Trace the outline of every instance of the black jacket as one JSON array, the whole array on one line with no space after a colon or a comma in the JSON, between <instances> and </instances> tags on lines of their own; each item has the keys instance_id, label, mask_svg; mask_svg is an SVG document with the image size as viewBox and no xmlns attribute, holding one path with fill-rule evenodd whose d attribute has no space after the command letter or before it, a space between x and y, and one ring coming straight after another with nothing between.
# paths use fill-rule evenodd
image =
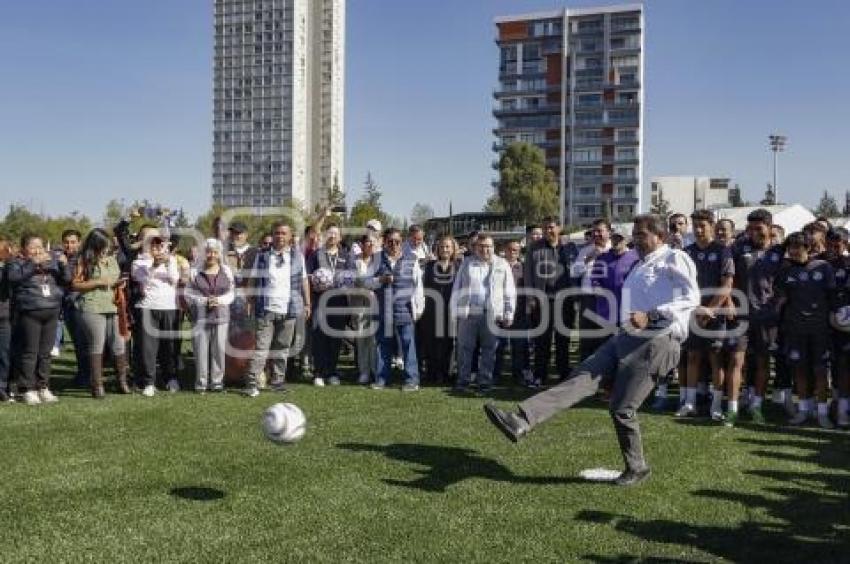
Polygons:
<instances>
[{"instance_id":1,"label":"black jacket","mask_svg":"<svg viewBox=\"0 0 850 564\"><path fill-rule=\"evenodd\" d=\"M562 289L569 288L572 284L571 271L578 254L577 246L570 242L566 244L558 244L554 247L550 246L546 240L543 239L532 244L527 253L524 265L524 286L537 289L551 295Z\"/></svg>"},{"instance_id":2,"label":"black jacket","mask_svg":"<svg viewBox=\"0 0 850 564\"><path fill-rule=\"evenodd\" d=\"M15 311L29 311L49 309L57 309L61 307L66 288L71 280L71 270L54 258L40 266L28 260L17 258L9 261L5 267L5 274L10 290ZM46 297L43 288L46 284L48 291Z\"/></svg>"}]
</instances>

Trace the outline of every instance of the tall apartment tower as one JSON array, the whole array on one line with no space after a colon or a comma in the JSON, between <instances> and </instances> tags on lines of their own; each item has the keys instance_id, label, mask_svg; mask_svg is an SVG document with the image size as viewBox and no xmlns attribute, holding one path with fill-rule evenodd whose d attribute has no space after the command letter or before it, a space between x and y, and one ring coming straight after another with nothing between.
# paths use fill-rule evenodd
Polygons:
<instances>
[{"instance_id":1,"label":"tall apartment tower","mask_svg":"<svg viewBox=\"0 0 850 564\"><path fill-rule=\"evenodd\" d=\"M294 202L313 207L335 183L341 187L343 178L345 0L214 0L215 33L214 88L213 202L229 207L238 206L267 207Z\"/></svg>"},{"instance_id":2,"label":"tall apartment tower","mask_svg":"<svg viewBox=\"0 0 850 564\"><path fill-rule=\"evenodd\" d=\"M615 220L625 220L640 212L643 144L643 116L644 22L642 4L562 10L496 18L497 34L496 42L500 49L499 85L494 93L496 104L493 114L497 120L495 150L499 154L512 142L529 142L545 150L546 166L554 172L560 192L562 222L572 224L587 224L594 218L608 216Z\"/></svg>"}]
</instances>

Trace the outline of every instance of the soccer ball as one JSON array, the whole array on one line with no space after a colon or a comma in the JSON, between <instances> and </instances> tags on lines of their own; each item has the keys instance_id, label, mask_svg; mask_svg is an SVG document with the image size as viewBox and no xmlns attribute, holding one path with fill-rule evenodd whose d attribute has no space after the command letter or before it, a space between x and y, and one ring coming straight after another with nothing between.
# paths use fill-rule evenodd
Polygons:
<instances>
[{"instance_id":1,"label":"soccer ball","mask_svg":"<svg viewBox=\"0 0 850 564\"><path fill-rule=\"evenodd\" d=\"M356 278L355 273L350 270L343 270L337 274L337 285L340 287L346 288L354 286Z\"/></svg>"},{"instance_id":2,"label":"soccer ball","mask_svg":"<svg viewBox=\"0 0 850 564\"><path fill-rule=\"evenodd\" d=\"M312 279L311 281L315 290L322 291L329 289L333 285L334 279L333 273L329 269L323 268L318 268L312 275Z\"/></svg>"},{"instance_id":3,"label":"soccer ball","mask_svg":"<svg viewBox=\"0 0 850 564\"><path fill-rule=\"evenodd\" d=\"M837 309L831 317L832 326L837 330L843 332L850 332L850 306L844 306Z\"/></svg>"},{"instance_id":4,"label":"soccer ball","mask_svg":"<svg viewBox=\"0 0 850 564\"><path fill-rule=\"evenodd\" d=\"M261 424L263 432L268 439L274 442L283 444L296 442L302 438L306 431L306 419L300 408L293 404L289 403L278 403L271 406L264 412Z\"/></svg>"}]
</instances>

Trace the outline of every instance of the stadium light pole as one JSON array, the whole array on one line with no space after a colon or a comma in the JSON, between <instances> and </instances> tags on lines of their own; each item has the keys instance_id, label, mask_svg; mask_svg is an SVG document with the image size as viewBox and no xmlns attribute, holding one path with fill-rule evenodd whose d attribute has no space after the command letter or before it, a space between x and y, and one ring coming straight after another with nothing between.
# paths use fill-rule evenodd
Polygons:
<instances>
[{"instance_id":1,"label":"stadium light pole","mask_svg":"<svg viewBox=\"0 0 850 564\"><path fill-rule=\"evenodd\" d=\"M769 137L769 145L770 149L773 153L773 181L774 203L779 204L778 194L777 177L777 153L784 151L787 140L786 135L772 134Z\"/></svg>"}]
</instances>

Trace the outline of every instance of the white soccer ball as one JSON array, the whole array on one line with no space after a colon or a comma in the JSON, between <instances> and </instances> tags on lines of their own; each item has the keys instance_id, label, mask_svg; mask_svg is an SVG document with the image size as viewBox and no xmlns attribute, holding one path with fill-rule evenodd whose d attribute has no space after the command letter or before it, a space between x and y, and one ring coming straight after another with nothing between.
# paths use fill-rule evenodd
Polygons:
<instances>
[{"instance_id":1,"label":"white soccer ball","mask_svg":"<svg viewBox=\"0 0 850 564\"><path fill-rule=\"evenodd\" d=\"M850 306L843 306L836 310L831 317L832 326L837 330L843 332L850 332Z\"/></svg>"},{"instance_id":2,"label":"white soccer ball","mask_svg":"<svg viewBox=\"0 0 850 564\"><path fill-rule=\"evenodd\" d=\"M344 270L337 273L337 286L344 288L346 288L354 286L356 280L356 276L353 270Z\"/></svg>"},{"instance_id":3,"label":"white soccer ball","mask_svg":"<svg viewBox=\"0 0 850 564\"><path fill-rule=\"evenodd\" d=\"M326 290L333 286L334 280L334 276L331 270L324 268L320 268L313 272L311 282L315 290L320 291Z\"/></svg>"},{"instance_id":4,"label":"white soccer ball","mask_svg":"<svg viewBox=\"0 0 850 564\"><path fill-rule=\"evenodd\" d=\"M264 412L262 420L262 428L263 432L268 439L277 443L294 443L301 439L304 435L306 431L306 419L300 408L293 404L289 403L278 403L270 407Z\"/></svg>"}]
</instances>

